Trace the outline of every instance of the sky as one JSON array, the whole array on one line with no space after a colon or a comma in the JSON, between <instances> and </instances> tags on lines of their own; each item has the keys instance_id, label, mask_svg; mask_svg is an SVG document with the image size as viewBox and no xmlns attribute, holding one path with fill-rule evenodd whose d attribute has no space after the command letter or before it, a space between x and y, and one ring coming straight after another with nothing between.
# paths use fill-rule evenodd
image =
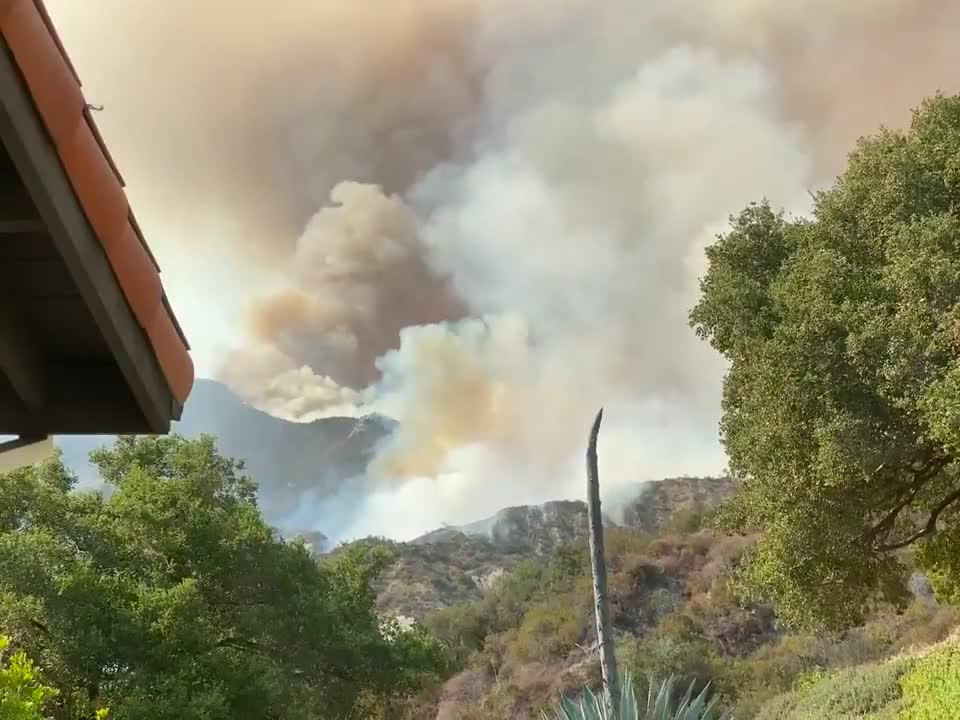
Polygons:
<instances>
[{"instance_id":1,"label":"sky","mask_svg":"<svg viewBox=\"0 0 960 720\"><path fill-rule=\"evenodd\" d=\"M582 440L598 406L609 408L600 446L602 472L613 487L667 475L719 473L725 460L716 436L723 363L686 325L704 267L703 249L743 206L764 197L795 215L809 210L809 192L832 181L857 138L884 125L902 127L923 96L960 90L960 4L944 0L724 0L537 0L279 0L272 4L223 0L47 0L49 11L80 74L88 101L103 106L96 119L125 178L132 207L162 267L166 290L190 339L199 375L224 380L247 402L291 420L378 411L399 419L401 431L378 452L361 495L348 488L338 501L363 506L356 534L372 531L406 537L444 522L470 521L506 505L582 494ZM314 525L335 506L318 502Z\"/></svg>"}]
</instances>

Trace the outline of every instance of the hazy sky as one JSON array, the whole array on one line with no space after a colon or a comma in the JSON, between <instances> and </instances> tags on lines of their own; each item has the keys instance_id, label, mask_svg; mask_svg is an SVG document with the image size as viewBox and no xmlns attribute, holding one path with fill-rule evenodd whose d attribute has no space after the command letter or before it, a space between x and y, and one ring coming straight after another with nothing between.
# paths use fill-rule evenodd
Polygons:
<instances>
[{"instance_id":1,"label":"hazy sky","mask_svg":"<svg viewBox=\"0 0 960 720\"><path fill-rule=\"evenodd\" d=\"M580 494L582 437L597 406L611 408L600 451L614 484L682 472L718 472L725 461L715 438L723 364L685 325L703 266L703 248L739 208L764 196L794 212L806 212L809 190L831 181L855 139L883 124L902 125L924 95L960 90L960 3L947 0L716 0L378 0L278 0L272 4L226 0L46 0L92 103L104 105L97 120L125 179L133 208L163 268L164 284L191 341L199 375L222 377L247 401L294 420L379 409L401 420L402 432L374 463L375 490L364 495L366 528L401 535L495 510L504 504ZM387 519L409 506L410 528Z\"/></svg>"}]
</instances>

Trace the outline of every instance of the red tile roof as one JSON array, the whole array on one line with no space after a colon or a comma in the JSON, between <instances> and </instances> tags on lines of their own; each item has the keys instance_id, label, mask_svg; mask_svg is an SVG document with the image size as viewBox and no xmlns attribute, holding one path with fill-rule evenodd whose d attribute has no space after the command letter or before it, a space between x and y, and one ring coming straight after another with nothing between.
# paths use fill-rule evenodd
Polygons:
<instances>
[{"instance_id":1,"label":"red tile roof","mask_svg":"<svg viewBox=\"0 0 960 720\"><path fill-rule=\"evenodd\" d=\"M123 190L124 184L104 144L83 96L79 79L60 41L41 0L0 0L0 31L22 75L87 219L103 247L129 305L148 339L174 397L182 404L188 396L194 382L194 370L187 342L169 306L159 275L159 268L140 232Z\"/></svg>"}]
</instances>

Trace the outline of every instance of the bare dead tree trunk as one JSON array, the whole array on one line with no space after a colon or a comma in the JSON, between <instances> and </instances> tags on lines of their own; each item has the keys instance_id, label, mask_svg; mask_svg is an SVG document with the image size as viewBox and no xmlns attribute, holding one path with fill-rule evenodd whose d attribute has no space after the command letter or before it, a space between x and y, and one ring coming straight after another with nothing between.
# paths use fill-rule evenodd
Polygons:
<instances>
[{"instance_id":1,"label":"bare dead tree trunk","mask_svg":"<svg viewBox=\"0 0 960 720\"><path fill-rule=\"evenodd\" d=\"M595 419L589 437L587 453L587 484L589 535L598 641L601 663L603 686L603 700L608 719L617 718L620 695L619 680L615 660L612 630L609 614L603 528L600 499L597 453L596 446L603 413L602 408Z\"/></svg>"}]
</instances>

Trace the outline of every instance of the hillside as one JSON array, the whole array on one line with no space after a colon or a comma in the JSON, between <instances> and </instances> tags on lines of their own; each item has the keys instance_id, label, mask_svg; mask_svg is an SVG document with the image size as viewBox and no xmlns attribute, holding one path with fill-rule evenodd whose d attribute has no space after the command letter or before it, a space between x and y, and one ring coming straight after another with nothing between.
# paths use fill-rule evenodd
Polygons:
<instances>
[{"instance_id":1,"label":"hillside","mask_svg":"<svg viewBox=\"0 0 960 720\"><path fill-rule=\"evenodd\" d=\"M327 418L308 423L294 423L274 417L245 404L224 385L210 380L198 380L186 405L181 421L174 424L173 431L191 439L205 433L215 435L220 450L224 455L244 460L248 472L259 482L261 506L267 519L285 529L290 515L304 503L314 504L334 495L344 483L363 475L376 445L392 431L392 421L377 415L359 419L344 417ZM89 451L112 442L112 437L62 436L56 439L57 446L62 450L65 464L77 473L83 486L98 484L96 469L88 462Z\"/></svg>"},{"instance_id":2,"label":"hillside","mask_svg":"<svg viewBox=\"0 0 960 720\"><path fill-rule=\"evenodd\" d=\"M862 626L840 634L787 632L769 606L744 601L729 582L754 538L722 535L710 530L679 532L674 527L694 527L693 516L684 513L652 535L621 527L608 527L607 544L610 601L619 666L637 678L640 698L646 694L646 677L675 675L682 688L693 682L698 689L710 682L725 708L734 710L737 720L810 720L821 717L847 719L875 717L865 711L899 706L902 665L887 671L886 660L942 640L958 626L958 613L919 590L903 609L878 603ZM588 556L584 542L558 546L548 557L520 553L497 555L494 541L465 535L436 542L397 547L401 559L387 574L391 580L378 588L384 609L422 611L440 599L458 602L423 614L422 622L446 644L460 672L424 692L399 716L411 720L479 720L483 718L535 719L561 695L579 693L584 686L598 687L599 675ZM482 566L486 576L468 574Z\"/></svg>"},{"instance_id":3,"label":"hillside","mask_svg":"<svg viewBox=\"0 0 960 720\"><path fill-rule=\"evenodd\" d=\"M559 548L585 538L587 523L586 503L579 501L554 501L535 506L517 506L504 509L493 516L467 525L441 528L407 543L393 544L397 559L380 580L379 594L381 610L419 619L431 612L459 602L478 600L496 578L525 560L551 558ZM628 529L637 533L654 534L671 518L697 512L713 506L733 490L732 481L720 478L673 478L637 485L637 495L622 508L623 519L619 523L607 518L607 527Z\"/></svg>"},{"instance_id":4,"label":"hillside","mask_svg":"<svg viewBox=\"0 0 960 720\"><path fill-rule=\"evenodd\" d=\"M675 478L639 486L639 494L606 523L610 602L619 662L637 678L674 673L684 684L710 682L739 720L805 720L812 717L861 718L855 708L899 707L904 663L889 670L885 660L944 639L958 624L956 611L935 601L921 575L910 582L912 600L901 610L881 602L870 612L866 624L843 634L787 633L769 606L743 601L729 583L744 554L754 543L754 536L728 536L704 527L712 508L735 489L729 479ZM462 526L441 528L409 543L391 543L396 558L375 586L381 611L420 621L446 644L460 672L425 691L397 716L411 720L533 719L559 696L600 682L585 536L585 503L565 501L507 508L489 518ZM830 715L834 699L843 712ZM808 708L819 708L816 715L804 714Z\"/></svg>"}]
</instances>

